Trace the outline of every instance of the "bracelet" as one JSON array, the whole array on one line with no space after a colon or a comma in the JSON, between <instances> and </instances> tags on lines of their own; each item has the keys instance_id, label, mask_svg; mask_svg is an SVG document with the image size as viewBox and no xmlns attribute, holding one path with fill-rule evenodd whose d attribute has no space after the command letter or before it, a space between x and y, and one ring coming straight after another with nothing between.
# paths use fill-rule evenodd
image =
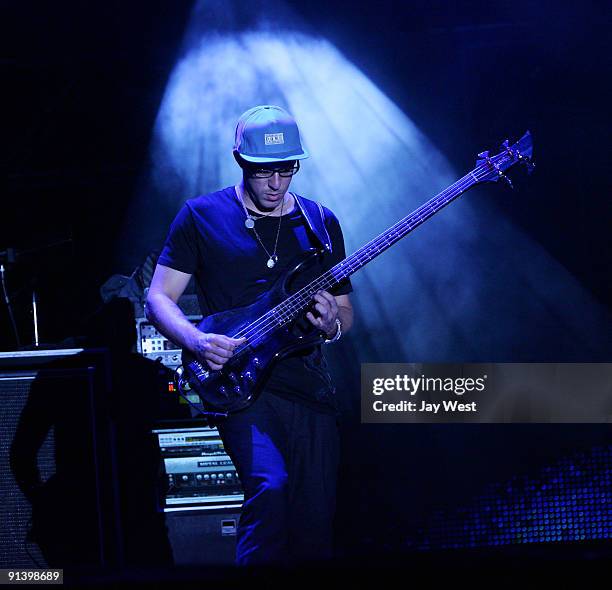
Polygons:
<instances>
[{"instance_id":1,"label":"bracelet","mask_svg":"<svg viewBox=\"0 0 612 590\"><path fill-rule=\"evenodd\" d=\"M336 322L337 330L335 335L330 339L325 339L324 342L326 344L330 344L336 342L341 338L342 334L342 326L341 322L337 317L335 321Z\"/></svg>"}]
</instances>

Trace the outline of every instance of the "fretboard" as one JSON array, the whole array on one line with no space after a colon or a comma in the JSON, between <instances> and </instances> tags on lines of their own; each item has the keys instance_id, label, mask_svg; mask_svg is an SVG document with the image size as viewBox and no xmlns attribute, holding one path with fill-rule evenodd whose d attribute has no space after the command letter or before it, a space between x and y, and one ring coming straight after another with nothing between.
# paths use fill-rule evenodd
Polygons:
<instances>
[{"instance_id":1,"label":"fretboard","mask_svg":"<svg viewBox=\"0 0 612 590\"><path fill-rule=\"evenodd\" d=\"M270 312L275 321L280 325L293 320L301 314L311 305L314 294L320 290L332 290L351 275L367 264L389 248L470 188L479 182L479 175L483 166L479 166L405 217L313 281L278 305Z\"/></svg>"}]
</instances>

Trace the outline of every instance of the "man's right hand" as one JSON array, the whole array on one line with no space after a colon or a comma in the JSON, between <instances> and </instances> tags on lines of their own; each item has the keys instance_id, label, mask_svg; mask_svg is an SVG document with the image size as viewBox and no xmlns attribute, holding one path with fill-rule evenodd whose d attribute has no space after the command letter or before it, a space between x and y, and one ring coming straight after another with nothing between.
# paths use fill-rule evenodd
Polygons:
<instances>
[{"instance_id":1,"label":"man's right hand","mask_svg":"<svg viewBox=\"0 0 612 590\"><path fill-rule=\"evenodd\" d=\"M244 342L247 338L233 338L219 334L201 332L189 322L177 304L192 275L158 264L153 277L147 298L145 310L148 319L156 326L158 330L172 341L190 350L200 362L206 362L209 367L214 370L220 370L223 366L233 355L234 348Z\"/></svg>"},{"instance_id":2,"label":"man's right hand","mask_svg":"<svg viewBox=\"0 0 612 590\"><path fill-rule=\"evenodd\" d=\"M233 355L234 349L239 345L246 341L246 338L232 338L224 335L211 333L199 333L189 348L201 362L205 362L214 370L220 370L223 366Z\"/></svg>"}]
</instances>

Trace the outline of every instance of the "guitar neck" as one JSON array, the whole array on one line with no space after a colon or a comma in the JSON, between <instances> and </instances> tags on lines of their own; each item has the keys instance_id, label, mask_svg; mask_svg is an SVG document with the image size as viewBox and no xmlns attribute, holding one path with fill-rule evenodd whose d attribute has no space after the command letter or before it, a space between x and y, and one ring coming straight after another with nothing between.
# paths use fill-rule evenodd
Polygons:
<instances>
[{"instance_id":1,"label":"guitar neck","mask_svg":"<svg viewBox=\"0 0 612 590\"><path fill-rule=\"evenodd\" d=\"M292 320L305 311L311 304L314 294L320 290L332 290L344 280L367 264L415 229L443 208L480 181L479 176L481 165L438 194L359 249L280 304L272 312L284 322Z\"/></svg>"}]
</instances>

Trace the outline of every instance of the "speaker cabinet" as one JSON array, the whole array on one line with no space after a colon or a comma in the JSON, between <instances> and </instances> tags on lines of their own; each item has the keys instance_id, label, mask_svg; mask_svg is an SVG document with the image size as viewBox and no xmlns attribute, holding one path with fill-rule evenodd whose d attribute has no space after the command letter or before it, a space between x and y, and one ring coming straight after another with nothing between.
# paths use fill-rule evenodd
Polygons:
<instances>
[{"instance_id":1,"label":"speaker cabinet","mask_svg":"<svg viewBox=\"0 0 612 590\"><path fill-rule=\"evenodd\" d=\"M240 513L238 509L234 511L211 511L207 510L170 512L166 513L166 524L175 564L183 566L214 565L229 565L234 563L236 540L236 530Z\"/></svg>"},{"instance_id":2,"label":"speaker cabinet","mask_svg":"<svg viewBox=\"0 0 612 590\"><path fill-rule=\"evenodd\" d=\"M101 406L107 391L107 368L105 351L66 350L0 353L0 522L0 568L28 568L61 567L72 565L106 565L117 561L117 525L114 520L116 499L112 485L114 480L110 436Z\"/></svg>"}]
</instances>

